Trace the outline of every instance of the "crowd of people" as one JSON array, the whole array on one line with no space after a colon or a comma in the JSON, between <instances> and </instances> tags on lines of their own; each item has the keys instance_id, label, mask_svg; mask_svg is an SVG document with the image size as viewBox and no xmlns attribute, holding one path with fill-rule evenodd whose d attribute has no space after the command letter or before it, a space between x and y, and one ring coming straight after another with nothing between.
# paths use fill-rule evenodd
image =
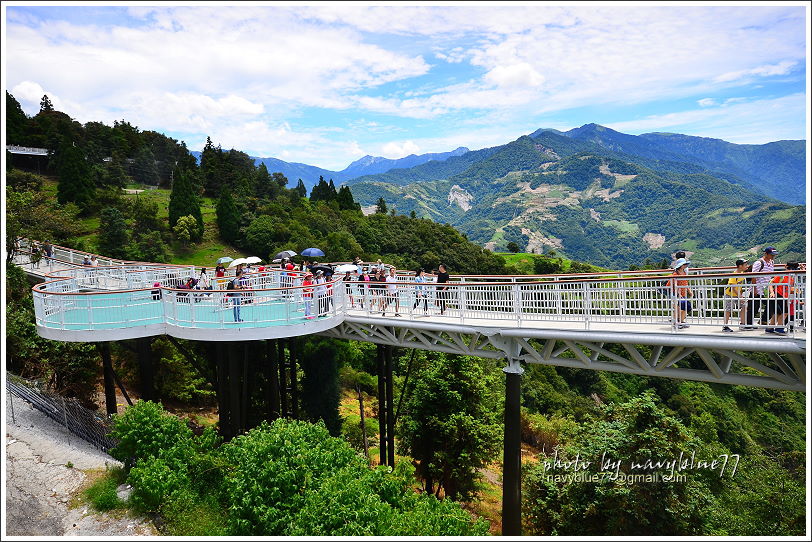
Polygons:
<instances>
[{"instance_id":1,"label":"crowd of people","mask_svg":"<svg viewBox=\"0 0 812 542\"><path fill-rule=\"evenodd\" d=\"M253 290L276 286L300 289L304 308L304 318L311 319L327 316L333 306L333 284L334 267L307 259L296 265L288 258L278 259L278 267L240 263L231 278L222 263L216 264L211 278L205 267L195 276L189 276L186 280L176 279L166 286L176 289L202 291L195 294L178 292L179 299L200 301L202 295L211 296L213 290L226 290L224 303L231 305L235 322L242 322L241 307L253 302ZM762 328L769 334L786 335L786 327L792 330L803 299L799 299L794 274L775 274L775 259L779 250L768 245L759 258L751 263L742 257L734 261L735 270L721 287L721 306L724 314L722 332L733 333L732 320L738 319L738 330L744 331ZM402 287L398 282L397 269L380 261L366 264L357 256L351 265L356 266L345 275L349 306L353 309L358 308L385 316L391 309L393 317L401 317ZM433 307L438 315L446 314L450 298L448 269L441 263L436 270L417 269L409 280L413 295L410 314L429 316ZM674 300L672 323L677 330L689 328L687 320L694 310L695 293L688 276L691 263L684 251L676 251L671 267L673 271L664 288ZM38 268L43 258L49 266L54 260L54 247L49 241L30 244L31 267ZM91 269L100 266L95 254L84 254L82 265ZM805 264L790 260L784 269L805 271ZM152 292L153 299L161 299L161 284L155 281ZM88 270L86 276L94 284L97 280L94 270ZM270 271L279 281L272 283Z\"/></svg>"},{"instance_id":2,"label":"crowd of people","mask_svg":"<svg viewBox=\"0 0 812 542\"><path fill-rule=\"evenodd\" d=\"M775 258L779 251L773 245L765 248L761 257L751 263L741 258L736 260L734 275L727 279L722 297L724 314L723 332L731 334L734 330L730 325L731 318L737 313L739 322L738 329L744 331L757 329L755 321L769 334L786 335L785 323L792 330L795 323L796 312L804 301L797 298L794 274L778 275L769 275L775 272ZM673 273L668 285L674 297L674 314L673 323L677 329L689 328L685 318L694 310L692 300L694 293L686 277L691 262L687 259L684 251L679 251L674 254L675 260L672 264ZM805 271L805 265L794 260L785 264L786 271ZM758 276L743 276L752 273L766 273Z\"/></svg>"}]
</instances>

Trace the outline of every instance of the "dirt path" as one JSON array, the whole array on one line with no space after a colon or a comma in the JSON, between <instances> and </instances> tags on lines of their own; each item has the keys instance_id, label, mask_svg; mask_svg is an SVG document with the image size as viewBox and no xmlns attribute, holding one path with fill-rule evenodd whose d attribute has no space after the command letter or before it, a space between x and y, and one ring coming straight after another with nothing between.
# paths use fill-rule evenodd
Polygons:
<instances>
[{"instance_id":1,"label":"dirt path","mask_svg":"<svg viewBox=\"0 0 812 542\"><path fill-rule=\"evenodd\" d=\"M68 504L87 477L85 472L119 464L116 460L68 432L62 427L21 399L9 394L6 400L6 499L5 536L145 536L158 534L147 519L118 515L93 513L84 505L70 510ZM10 412L13 404L14 421Z\"/></svg>"}]
</instances>

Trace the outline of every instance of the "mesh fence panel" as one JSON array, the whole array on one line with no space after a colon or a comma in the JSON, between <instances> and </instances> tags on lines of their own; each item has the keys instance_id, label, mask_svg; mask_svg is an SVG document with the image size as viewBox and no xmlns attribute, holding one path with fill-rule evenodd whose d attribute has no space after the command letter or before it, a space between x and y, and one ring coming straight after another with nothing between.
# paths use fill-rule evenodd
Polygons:
<instances>
[{"instance_id":1,"label":"mesh fence panel","mask_svg":"<svg viewBox=\"0 0 812 542\"><path fill-rule=\"evenodd\" d=\"M7 392L13 394L27 402L36 409L49 417L59 424L67 428L69 432L84 440L105 452L118 443L108 435L112 429L110 419L81 405L75 398L66 398L49 391L43 389L34 382L28 381L14 375L7 374L6 383Z\"/></svg>"}]
</instances>

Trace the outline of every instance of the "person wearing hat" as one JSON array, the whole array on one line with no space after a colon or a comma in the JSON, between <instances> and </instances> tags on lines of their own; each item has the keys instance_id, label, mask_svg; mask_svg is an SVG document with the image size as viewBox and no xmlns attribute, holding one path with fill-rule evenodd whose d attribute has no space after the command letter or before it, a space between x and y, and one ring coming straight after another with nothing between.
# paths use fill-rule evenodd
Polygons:
<instances>
[{"instance_id":1,"label":"person wearing hat","mask_svg":"<svg viewBox=\"0 0 812 542\"><path fill-rule=\"evenodd\" d=\"M680 258L674 262L674 271L669 286L676 296L675 313L674 324L677 329L684 329L690 326L685 322L686 316L692 312L692 304L689 298L693 297L692 289L689 286L688 280L684 278L687 274L687 269L691 262L684 258Z\"/></svg>"},{"instance_id":2,"label":"person wearing hat","mask_svg":"<svg viewBox=\"0 0 812 542\"><path fill-rule=\"evenodd\" d=\"M756 317L760 312L760 325L766 326L769 319L769 310L767 304L767 287L772 277L768 276L757 276L755 279L755 286L749 303L746 321L748 329L754 329L753 322ZM764 249L763 256L754 262L752 268L752 273L770 273L774 272L774 260L778 252L775 247L769 246Z\"/></svg>"},{"instance_id":3,"label":"person wearing hat","mask_svg":"<svg viewBox=\"0 0 812 542\"><path fill-rule=\"evenodd\" d=\"M724 305L724 324L722 330L724 332L733 332L733 329L728 326L729 319L734 309L739 311L740 330L744 329L747 309L746 297L742 285L746 281L744 276L738 277L732 276L727 281L728 286L724 291L723 301ZM735 263L736 267L735 274L743 274L747 271L748 263L746 259L737 259Z\"/></svg>"},{"instance_id":4,"label":"person wearing hat","mask_svg":"<svg viewBox=\"0 0 812 542\"><path fill-rule=\"evenodd\" d=\"M302 284L303 288L303 297L305 308L305 319L313 319L312 311L313 283L313 275L311 272L307 272L304 277Z\"/></svg>"},{"instance_id":5,"label":"person wearing hat","mask_svg":"<svg viewBox=\"0 0 812 542\"><path fill-rule=\"evenodd\" d=\"M326 279L322 270L317 270L315 276L314 284L316 285L315 290L318 306L318 317L326 316L327 312L327 296Z\"/></svg>"}]
</instances>

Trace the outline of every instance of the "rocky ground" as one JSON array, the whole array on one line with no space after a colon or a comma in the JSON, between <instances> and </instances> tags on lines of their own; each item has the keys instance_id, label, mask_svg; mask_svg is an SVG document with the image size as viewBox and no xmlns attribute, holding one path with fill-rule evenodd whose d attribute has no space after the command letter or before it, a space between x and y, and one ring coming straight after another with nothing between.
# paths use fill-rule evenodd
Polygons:
<instances>
[{"instance_id":1,"label":"rocky ground","mask_svg":"<svg viewBox=\"0 0 812 542\"><path fill-rule=\"evenodd\" d=\"M9 394L5 401L6 420L6 497L5 536L149 536L158 534L149 520L120 513L94 513L85 503L71 509L70 504L82 486L92 474L119 463L106 454L66 431L64 427L56 423L21 399Z\"/></svg>"}]
</instances>

